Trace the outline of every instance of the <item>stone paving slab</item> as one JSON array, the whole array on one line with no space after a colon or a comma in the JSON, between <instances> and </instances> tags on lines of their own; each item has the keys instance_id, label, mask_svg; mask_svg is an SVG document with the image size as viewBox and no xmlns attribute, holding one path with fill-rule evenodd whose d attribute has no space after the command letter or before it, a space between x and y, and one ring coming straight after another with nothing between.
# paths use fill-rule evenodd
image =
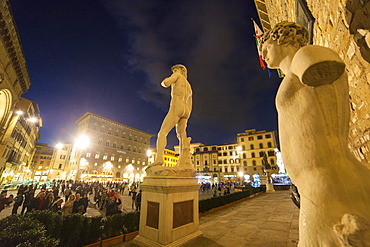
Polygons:
<instances>
[{"instance_id":1,"label":"stone paving slab","mask_svg":"<svg viewBox=\"0 0 370 247\"><path fill-rule=\"evenodd\" d=\"M290 199L288 191L277 191L270 194L264 193L234 205L204 216L200 218L200 229L203 233L203 237L197 241L186 245L186 247L242 247L246 246L251 247L292 247L297 246L298 240L298 224L299 210ZM127 241L114 247L134 247L133 241Z\"/></svg>"}]
</instances>

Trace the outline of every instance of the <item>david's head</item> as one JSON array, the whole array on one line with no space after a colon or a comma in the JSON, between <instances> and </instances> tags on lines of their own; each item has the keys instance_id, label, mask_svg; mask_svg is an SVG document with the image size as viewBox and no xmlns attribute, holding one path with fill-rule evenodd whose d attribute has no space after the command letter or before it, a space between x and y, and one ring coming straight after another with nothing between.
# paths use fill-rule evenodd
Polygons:
<instances>
[{"instance_id":1,"label":"david's head","mask_svg":"<svg viewBox=\"0 0 370 247\"><path fill-rule=\"evenodd\" d=\"M176 70L177 71L178 71L187 78L187 70L185 66L180 64L178 64L173 66L172 65L171 70L174 74Z\"/></svg>"}]
</instances>

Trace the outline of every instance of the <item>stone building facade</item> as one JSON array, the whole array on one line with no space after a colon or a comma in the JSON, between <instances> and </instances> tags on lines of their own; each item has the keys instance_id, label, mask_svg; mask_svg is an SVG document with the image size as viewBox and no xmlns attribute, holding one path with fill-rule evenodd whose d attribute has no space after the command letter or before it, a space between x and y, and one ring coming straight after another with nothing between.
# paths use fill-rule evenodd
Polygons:
<instances>
[{"instance_id":1,"label":"stone building facade","mask_svg":"<svg viewBox=\"0 0 370 247\"><path fill-rule=\"evenodd\" d=\"M278 172L277 160L276 155L274 149L277 148L276 135L276 131L270 131L268 132L264 130L260 131L256 131L256 129L246 130L246 131L242 133L238 133L237 136L238 146L240 147L239 152L241 165L244 169L245 173L251 176L256 173L263 174L265 167L263 163L265 159L271 167L272 171Z\"/></svg>"},{"instance_id":2,"label":"stone building facade","mask_svg":"<svg viewBox=\"0 0 370 247\"><path fill-rule=\"evenodd\" d=\"M33 174L31 178L31 180L36 181L44 181L48 180L51 167L51 164L54 151L54 148L45 143L37 143L36 145L36 149L35 154L32 161L32 168Z\"/></svg>"},{"instance_id":3,"label":"stone building facade","mask_svg":"<svg viewBox=\"0 0 370 247\"><path fill-rule=\"evenodd\" d=\"M27 92L30 86L30 80L23 51L20 40L10 6L9 1L8 0L0 1L0 141L3 141L3 136L5 131L10 123L10 119L13 113L15 105L23 93Z\"/></svg>"},{"instance_id":4,"label":"stone building facade","mask_svg":"<svg viewBox=\"0 0 370 247\"><path fill-rule=\"evenodd\" d=\"M103 117L92 113L88 112L75 122L78 124L77 137L85 137L87 142L84 148L75 144L72 149L70 161L66 169L67 174L65 179L90 180L117 180L130 182L135 181L140 181L144 175L143 168L147 167L148 161L147 152L150 148L150 139L153 135L148 133Z\"/></svg>"},{"instance_id":5,"label":"stone building facade","mask_svg":"<svg viewBox=\"0 0 370 247\"><path fill-rule=\"evenodd\" d=\"M277 159L274 149L277 148L276 137L276 131L257 131L253 129L237 134L237 142L233 143L217 145L205 145L201 143L195 143L191 144L191 151L192 155L191 159L197 172L197 177L199 182L208 182L212 183L227 182L242 182L256 174L263 176L265 175L265 168L264 163L268 163L271 167L272 171L278 173ZM178 152L179 147L175 145L175 152Z\"/></svg>"},{"instance_id":6,"label":"stone building facade","mask_svg":"<svg viewBox=\"0 0 370 247\"><path fill-rule=\"evenodd\" d=\"M51 162L51 167L50 172L48 178L51 180L66 180L66 167L68 166L73 146L73 143L69 142L67 143L59 143L55 145L53 154Z\"/></svg>"},{"instance_id":7,"label":"stone building facade","mask_svg":"<svg viewBox=\"0 0 370 247\"><path fill-rule=\"evenodd\" d=\"M168 149L164 149L164 153L163 156L164 162L163 166L168 167L174 167L177 163L178 159L178 155L176 155L175 151ZM148 154L148 164L152 164L155 160L157 156L157 151L155 147L154 149L150 150Z\"/></svg>"},{"instance_id":8,"label":"stone building facade","mask_svg":"<svg viewBox=\"0 0 370 247\"><path fill-rule=\"evenodd\" d=\"M40 139L39 130L42 125L42 121L37 103L22 97L16 104L14 110L10 116L10 120L5 130L0 143L0 183L30 179L31 175L31 162L33 158L37 142Z\"/></svg>"},{"instance_id":9,"label":"stone building facade","mask_svg":"<svg viewBox=\"0 0 370 247\"><path fill-rule=\"evenodd\" d=\"M345 62L349 81L351 109L351 115L349 139L349 147L358 159L369 165L370 157L370 48L370 1L356 0L340 0L336 1L326 0L322 1L310 0L255 0L256 7L259 17L261 25L264 31L270 30L275 24L284 20L297 22L307 27L311 35L311 43L317 45L328 47L336 51Z\"/></svg>"}]
</instances>

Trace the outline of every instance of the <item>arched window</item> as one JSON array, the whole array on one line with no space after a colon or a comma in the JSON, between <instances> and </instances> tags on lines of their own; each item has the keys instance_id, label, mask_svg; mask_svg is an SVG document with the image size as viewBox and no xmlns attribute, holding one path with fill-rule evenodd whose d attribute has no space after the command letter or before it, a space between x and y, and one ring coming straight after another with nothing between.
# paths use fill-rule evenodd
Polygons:
<instances>
[{"instance_id":1,"label":"arched window","mask_svg":"<svg viewBox=\"0 0 370 247\"><path fill-rule=\"evenodd\" d=\"M254 149L254 145L252 143L250 146L251 151L252 150Z\"/></svg>"},{"instance_id":2,"label":"arched window","mask_svg":"<svg viewBox=\"0 0 370 247\"><path fill-rule=\"evenodd\" d=\"M256 161L254 159L252 162L253 167L254 166L256 166Z\"/></svg>"},{"instance_id":3,"label":"arched window","mask_svg":"<svg viewBox=\"0 0 370 247\"><path fill-rule=\"evenodd\" d=\"M263 143L259 143L259 148L262 149L263 147Z\"/></svg>"},{"instance_id":4,"label":"arched window","mask_svg":"<svg viewBox=\"0 0 370 247\"><path fill-rule=\"evenodd\" d=\"M245 150L245 145L242 145L242 150Z\"/></svg>"},{"instance_id":5,"label":"arched window","mask_svg":"<svg viewBox=\"0 0 370 247\"><path fill-rule=\"evenodd\" d=\"M243 166L247 166L247 161L243 161Z\"/></svg>"},{"instance_id":6,"label":"arched window","mask_svg":"<svg viewBox=\"0 0 370 247\"><path fill-rule=\"evenodd\" d=\"M246 154L244 152L242 156L244 160L245 158L246 160Z\"/></svg>"},{"instance_id":7,"label":"arched window","mask_svg":"<svg viewBox=\"0 0 370 247\"><path fill-rule=\"evenodd\" d=\"M109 141L107 141L105 145L108 146L110 145Z\"/></svg>"},{"instance_id":8,"label":"arched window","mask_svg":"<svg viewBox=\"0 0 370 247\"><path fill-rule=\"evenodd\" d=\"M252 159L253 158L255 158L255 153L253 151L251 154Z\"/></svg>"},{"instance_id":9,"label":"arched window","mask_svg":"<svg viewBox=\"0 0 370 247\"><path fill-rule=\"evenodd\" d=\"M268 148L271 148L272 147L272 143L270 142L268 142L267 146L268 144Z\"/></svg>"},{"instance_id":10,"label":"arched window","mask_svg":"<svg viewBox=\"0 0 370 247\"><path fill-rule=\"evenodd\" d=\"M275 163L274 159L270 159L270 164L272 165L276 164Z\"/></svg>"}]
</instances>

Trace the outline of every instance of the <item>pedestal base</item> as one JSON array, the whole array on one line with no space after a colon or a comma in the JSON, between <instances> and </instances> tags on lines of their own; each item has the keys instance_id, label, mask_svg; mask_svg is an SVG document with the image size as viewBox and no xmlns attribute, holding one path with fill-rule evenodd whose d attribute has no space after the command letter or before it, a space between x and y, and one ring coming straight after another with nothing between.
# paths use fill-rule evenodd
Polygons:
<instances>
[{"instance_id":1,"label":"pedestal base","mask_svg":"<svg viewBox=\"0 0 370 247\"><path fill-rule=\"evenodd\" d=\"M266 193L274 193L275 191L273 184L269 183L267 184L266 185Z\"/></svg>"},{"instance_id":2,"label":"pedestal base","mask_svg":"<svg viewBox=\"0 0 370 247\"><path fill-rule=\"evenodd\" d=\"M137 245L141 247L177 247L194 242L198 239L202 237L203 235L201 231L198 231L191 234L185 236L179 239L168 244L162 244L146 238L140 235L136 236L133 242Z\"/></svg>"},{"instance_id":3,"label":"pedestal base","mask_svg":"<svg viewBox=\"0 0 370 247\"><path fill-rule=\"evenodd\" d=\"M202 236L202 234L199 230L199 206L198 192L199 186L195 177L161 177L146 177L140 187L143 192L140 215L139 235L134 239L134 243L139 246L145 246L149 247L156 246L179 246L193 241Z\"/></svg>"}]
</instances>

